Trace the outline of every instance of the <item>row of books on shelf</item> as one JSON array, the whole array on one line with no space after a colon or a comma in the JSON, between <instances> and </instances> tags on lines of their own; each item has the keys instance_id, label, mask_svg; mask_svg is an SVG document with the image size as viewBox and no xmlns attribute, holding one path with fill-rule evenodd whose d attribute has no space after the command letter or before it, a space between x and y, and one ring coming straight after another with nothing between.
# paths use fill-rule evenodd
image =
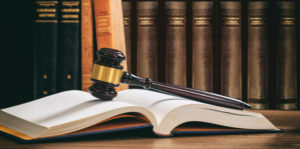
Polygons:
<instances>
[{"instance_id":1,"label":"row of books on shelf","mask_svg":"<svg viewBox=\"0 0 300 149\"><path fill-rule=\"evenodd\" d=\"M297 93L297 61L296 6L295 1L222 1L218 0L196 1L168 1L156 0L150 1L92 0L60 0L46 1L36 0L35 38L36 48L35 77L35 98L41 97L65 90L80 89L86 91L91 84L90 77L96 50L105 47L115 48L121 50L127 54L127 64L129 72L135 73L139 76L176 85L185 86L218 93L239 99L245 99L256 109L266 109L270 108L285 109L297 109Z\"/></svg>"}]
</instances>

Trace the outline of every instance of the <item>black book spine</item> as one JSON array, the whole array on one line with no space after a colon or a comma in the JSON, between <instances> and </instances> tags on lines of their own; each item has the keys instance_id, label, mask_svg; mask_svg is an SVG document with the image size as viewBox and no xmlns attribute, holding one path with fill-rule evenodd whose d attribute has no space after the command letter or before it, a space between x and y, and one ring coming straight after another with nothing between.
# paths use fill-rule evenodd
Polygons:
<instances>
[{"instance_id":1,"label":"black book spine","mask_svg":"<svg viewBox=\"0 0 300 149\"><path fill-rule=\"evenodd\" d=\"M75 89L80 89L80 76L81 70L80 72L81 61L80 57L81 49L80 42L81 44L80 27L80 0L62 0L60 9L59 30L59 37L58 68L58 90L61 91Z\"/></svg>"},{"instance_id":2,"label":"black book spine","mask_svg":"<svg viewBox=\"0 0 300 149\"><path fill-rule=\"evenodd\" d=\"M56 79L57 65L57 58L56 60L57 52L57 41L58 19L58 0L51 0L45 1L41 0L37 0L35 3L35 21L34 38L35 52L34 83L34 98L38 98L55 93L56 93L57 89Z\"/></svg>"}]
</instances>

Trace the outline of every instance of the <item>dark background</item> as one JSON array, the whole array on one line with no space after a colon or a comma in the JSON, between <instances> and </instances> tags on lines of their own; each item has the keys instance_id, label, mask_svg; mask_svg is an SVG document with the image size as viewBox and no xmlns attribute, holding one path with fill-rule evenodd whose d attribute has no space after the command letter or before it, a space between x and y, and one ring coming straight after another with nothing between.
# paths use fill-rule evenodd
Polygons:
<instances>
[{"instance_id":1,"label":"dark background","mask_svg":"<svg viewBox=\"0 0 300 149\"><path fill-rule=\"evenodd\" d=\"M21 103L32 99L33 93L33 49L34 51L33 42L33 34L34 0L15 0L13 1L1 1L0 9L1 19L1 30L0 34L2 37L0 41L1 57L1 87L0 108L6 107Z\"/></svg>"}]
</instances>

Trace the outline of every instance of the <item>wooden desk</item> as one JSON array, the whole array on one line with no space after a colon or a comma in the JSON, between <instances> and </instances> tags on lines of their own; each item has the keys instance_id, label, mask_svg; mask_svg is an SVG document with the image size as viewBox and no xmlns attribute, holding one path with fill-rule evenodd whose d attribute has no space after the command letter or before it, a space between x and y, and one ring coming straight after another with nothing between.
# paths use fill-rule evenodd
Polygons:
<instances>
[{"instance_id":1,"label":"wooden desk","mask_svg":"<svg viewBox=\"0 0 300 149\"><path fill-rule=\"evenodd\" d=\"M300 111L272 111L265 110L261 111L257 111L264 115L279 128L285 129L285 133L258 134L236 135L207 135L201 136L197 135L191 136L182 136L163 138L154 136L151 132L151 130L141 131L141 130L118 133L108 134L64 140L57 142L49 142L30 144L19 144L3 136L0 136L0 148L32 149L36 149L40 148L45 149L76 149L83 148L87 149L94 148L120 148L124 149L129 148L141 148L145 149L150 148L168 149L178 148L182 149L189 148L223 148L221 149L230 148L280 148L300 148Z\"/></svg>"}]
</instances>

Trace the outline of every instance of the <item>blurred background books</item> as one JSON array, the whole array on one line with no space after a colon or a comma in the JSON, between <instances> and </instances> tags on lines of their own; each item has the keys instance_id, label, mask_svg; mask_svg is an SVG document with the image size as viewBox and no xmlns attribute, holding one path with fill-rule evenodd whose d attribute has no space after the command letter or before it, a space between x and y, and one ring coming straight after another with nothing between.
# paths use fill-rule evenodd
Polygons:
<instances>
[{"instance_id":1,"label":"blurred background books","mask_svg":"<svg viewBox=\"0 0 300 149\"><path fill-rule=\"evenodd\" d=\"M289 110L300 109L298 88L299 54L299 30L297 26L299 18L299 2L295 0L234 1L216 0L206 0L202 1L190 0L181 1L161 0L144 1L134 0L122 0L123 23L125 36L128 72L144 77L149 77L154 80L214 92L246 101L256 109L284 109ZM1 41L1 48L3 52L1 60L4 84L3 97L9 97L1 99L1 108L10 106L62 91L72 89L86 90L89 85L89 74L99 42L97 42L97 21L95 6L97 0L69 0L32 1L4 2L1 8L2 27L4 40Z\"/></svg>"}]
</instances>

